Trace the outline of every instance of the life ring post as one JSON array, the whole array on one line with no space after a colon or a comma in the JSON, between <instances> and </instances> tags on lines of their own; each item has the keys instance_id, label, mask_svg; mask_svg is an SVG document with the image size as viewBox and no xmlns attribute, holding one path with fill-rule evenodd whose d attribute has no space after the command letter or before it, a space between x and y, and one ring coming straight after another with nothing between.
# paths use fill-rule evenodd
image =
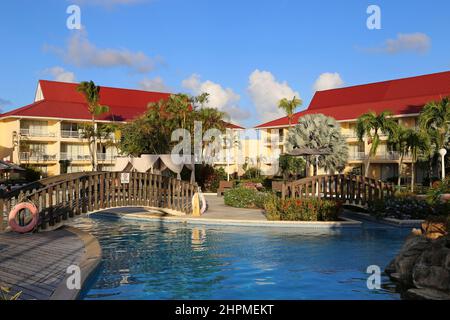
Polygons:
<instances>
[{"instance_id":1,"label":"life ring post","mask_svg":"<svg viewBox=\"0 0 450 320\"><path fill-rule=\"evenodd\" d=\"M8 223L12 230L19 233L27 233L33 231L37 226L39 217L39 213L37 207L33 203L29 202L23 202L16 205L11 211L8 218ZM32 218L30 222L26 225L21 225L17 222L16 218L20 218L20 212L27 209L31 212Z\"/></svg>"}]
</instances>

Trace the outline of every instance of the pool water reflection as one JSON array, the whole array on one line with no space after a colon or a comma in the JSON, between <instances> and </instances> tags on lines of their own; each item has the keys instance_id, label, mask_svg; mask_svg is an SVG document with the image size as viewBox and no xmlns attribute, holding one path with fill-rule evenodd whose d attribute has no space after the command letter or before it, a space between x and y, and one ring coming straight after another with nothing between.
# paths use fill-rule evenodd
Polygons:
<instances>
[{"instance_id":1,"label":"pool water reflection","mask_svg":"<svg viewBox=\"0 0 450 320\"><path fill-rule=\"evenodd\" d=\"M78 219L74 226L91 233L99 239L103 252L103 261L97 275L85 289L82 298L87 299L400 299L387 277L382 276L382 290L369 290L366 283L368 276L366 270L369 265L378 265L383 269L399 250L409 231L393 228L368 225L361 229L343 231L332 234L315 232L308 235L291 229L247 227L209 226L192 226L175 223L133 221L91 216Z\"/></svg>"}]
</instances>

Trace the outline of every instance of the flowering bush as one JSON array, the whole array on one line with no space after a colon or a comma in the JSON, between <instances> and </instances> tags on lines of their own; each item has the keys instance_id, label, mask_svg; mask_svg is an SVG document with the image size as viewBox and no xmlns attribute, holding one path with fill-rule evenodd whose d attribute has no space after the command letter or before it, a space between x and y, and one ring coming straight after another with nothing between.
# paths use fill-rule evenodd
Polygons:
<instances>
[{"instance_id":1,"label":"flowering bush","mask_svg":"<svg viewBox=\"0 0 450 320\"><path fill-rule=\"evenodd\" d=\"M263 208L264 203L266 196L267 198L267 193L261 192L254 189L247 188L243 187L239 187L226 191L224 195L224 200L225 204L232 207L243 208Z\"/></svg>"},{"instance_id":2,"label":"flowering bush","mask_svg":"<svg viewBox=\"0 0 450 320\"><path fill-rule=\"evenodd\" d=\"M283 200L274 195L272 195L265 200L264 206L268 220L289 221L335 221L339 220L339 215L342 209L342 202L326 200L312 198L308 199L289 199Z\"/></svg>"}]
</instances>

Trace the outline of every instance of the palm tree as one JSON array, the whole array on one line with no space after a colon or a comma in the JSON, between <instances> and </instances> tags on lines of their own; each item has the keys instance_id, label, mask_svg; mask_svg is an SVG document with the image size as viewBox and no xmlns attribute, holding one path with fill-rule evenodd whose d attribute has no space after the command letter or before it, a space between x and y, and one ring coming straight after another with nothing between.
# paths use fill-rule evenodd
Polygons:
<instances>
[{"instance_id":1,"label":"palm tree","mask_svg":"<svg viewBox=\"0 0 450 320\"><path fill-rule=\"evenodd\" d=\"M322 114L313 114L303 116L299 121L297 125L289 129L286 141L286 151L289 152L297 148L309 148L315 150L327 149L331 154L319 156L319 166L331 173L342 171L345 167L348 157L348 146L345 139L342 135L339 125L334 118L326 116Z\"/></svg>"},{"instance_id":2,"label":"palm tree","mask_svg":"<svg viewBox=\"0 0 450 320\"><path fill-rule=\"evenodd\" d=\"M368 156L366 160L365 176L368 177L371 157L375 157L380 141L380 133L392 136L395 131L397 125L395 121L391 118L392 113L388 111L384 111L377 115L375 112L369 112L362 115L358 118L356 128L356 133L358 138L360 142L363 142L364 136L366 136L371 147Z\"/></svg>"},{"instance_id":3,"label":"palm tree","mask_svg":"<svg viewBox=\"0 0 450 320\"><path fill-rule=\"evenodd\" d=\"M450 126L450 97L446 97L436 103L436 101L428 103L422 110L419 116L419 126L422 132L428 134L435 149L435 153L438 153L440 149L449 149L450 133L449 134Z\"/></svg>"},{"instance_id":4,"label":"palm tree","mask_svg":"<svg viewBox=\"0 0 450 320\"><path fill-rule=\"evenodd\" d=\"M289 100L286 98L281 99L278 104L278 108L283 109L286 114L288 118L289 122L289 128L290 126L291 128L293 115L296 108L302 105L302 100L297 98L294 96L292 100Z\"/></svg>"},{"instance_id":5,"label":"palm tree","mask_svg":"<svg viewBox=\"0 0 450 320\"><path fill-rule=\"evenodd\" d=\"M418 158L421 153L426 153L428 149L429 139L427 135L422 132L417 131L412 129L406 129L406 145L412 157L411 170L411 192L414 192L415 176L415 163L417 162Z\"/></svg>"},{"instance_id":6,"label":"palm tree","mask_svg":"<svg viewBox=\"0 0 450 320\"><path fill-rule=\"evenodd\" d=\"M85 137L89 139L90 141L89 147L91 155L92 170L97 171L98 166L97 162L96 149L96 145L97 133L95 127L95 121L96 117L102 114L109 112L109 107L100 104L100 87L95 85L93 81L87 82L81 82L77 87L77 91L83 94L85 98L86 102L88 106L88 110L91 115L91 124L92 128L86 131Z\"/></svg>"},{"instance_id":7,"label":"palm tree","mask_svg":"<svg viewBox=\"0 0 450 320\"><path fill-rule=\"evenodd\" d=\"M398 188L402 187L401 186L402 171L403 163L404 158L408 151L407 141L409 133L408 129L400 125L399 125L394 128L393 134L389 137L388 144L394 148L399 153L398 174Z\"/></svg>"}]
</instances>

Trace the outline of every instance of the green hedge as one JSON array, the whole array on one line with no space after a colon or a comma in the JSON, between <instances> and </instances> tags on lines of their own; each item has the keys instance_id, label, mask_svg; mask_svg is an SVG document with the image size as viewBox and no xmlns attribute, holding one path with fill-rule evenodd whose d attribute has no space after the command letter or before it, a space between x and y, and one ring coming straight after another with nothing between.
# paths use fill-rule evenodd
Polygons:
<instances>
[{"instance_id":1,"label":"green hedge","mask_svg":"<svg viewBox=\"0 0 450 320\"><path fill-rule=\"evenodd\" d=\"M307 199L289 199L283 200L273 194L265 200L264 206L266 213L267 220L280 221L339 221L339 215L342 209L342 203L335 201L317 199L313 198Z\"/></svg>"},{"instance_id":2,"label":"green hedge","mask_svg":"<svg viewBox=\"0 0 450 320\"><path fill-rule=\"evenodd\" d=\"M232 207L243 208L263 208L265 200L267 196L267 193L262 192L255 190L242 187L239 187L226 191L224 195L224 200L225 204Z\"/></svg>"}]
</instances>

